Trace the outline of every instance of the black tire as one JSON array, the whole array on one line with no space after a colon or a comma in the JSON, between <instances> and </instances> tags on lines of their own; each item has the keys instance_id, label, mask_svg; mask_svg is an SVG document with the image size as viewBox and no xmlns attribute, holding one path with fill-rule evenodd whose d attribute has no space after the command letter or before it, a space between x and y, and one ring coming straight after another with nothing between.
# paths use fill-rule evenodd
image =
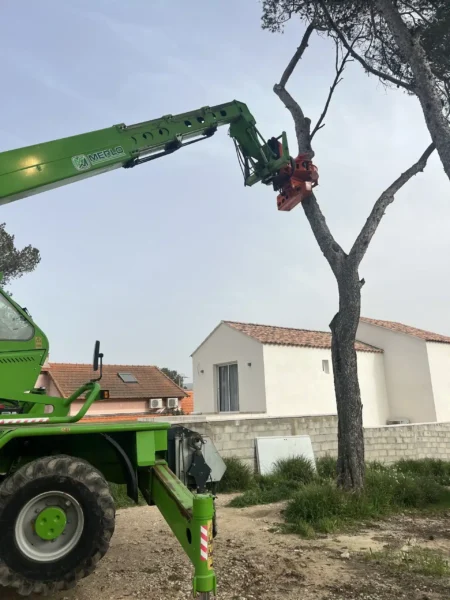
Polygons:
<instances>
[{"instance_id":1,"label":"black tire","mask_svg":"<svg viewBox=\"0 0 450 600\"><path fill-rule=\"evenodd\" d=\"M38 459L24 466L6 479L0 486L0 586L13 588L21 595L25 596L34 593L49 595L75 586L78 580L91 574L107 551L115 528L115 505L107 482L99 471L84 460L64 455L58 455ZM70 552L58 560L50 562L37 562L29 558L19 549L15 529L18 516L29 501L45 492L60 492L71 495L77 502L83 513L82 531L79 540Z\"/></svg>"}]
</instances>

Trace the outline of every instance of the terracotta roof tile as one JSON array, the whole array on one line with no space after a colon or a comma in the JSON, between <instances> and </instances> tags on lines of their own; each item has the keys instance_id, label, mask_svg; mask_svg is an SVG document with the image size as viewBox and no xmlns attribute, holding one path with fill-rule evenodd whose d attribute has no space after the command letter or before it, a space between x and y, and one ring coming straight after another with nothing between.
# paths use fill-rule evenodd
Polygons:
<instances>
[{"instance_id":1,"label":"terracotta roof tile","mask_svg":"<svg viewBox=\"0 0 450 600\"><path fill-rule=\"evenodd\" d=\"M396 322L366 318L361 317L360 321L373 325L385 328L395 332L401 333L415 337L430 342L450 343L450 337L438 334L409 326Z\"/></svg>"},{"instance_id":2,"label":"terracotta roof tile","mask_svg":"<svg viewBox=\"0 0 450 600\"><path fill-rule=\"evenodd\" d=\"M102 388L109 390L111 399L118 398L124 399L131 398L163 398L172 397L183 398L187 396L186 392L177 385L155 366L113 365L103 365L103 377L101 381ZM50 363L49 372L56 385L64 397L68 396L84 383L98 375L93 373L91 364L84 364ZM137 379L137 383L124 383L118 375L119 372L130 373Z\"/></svg>"},{"instance_id":3,"label":"terracotta roof tile","mask_svg":"<svg viewBox=\"0 0 450 600\"><path fill-rule=\"evenodd\" d=\"M259 341L264 344L269 344L306 347L321 349L331 349L331 333L325 332L264 325L248 323L242 323L230 321L222 321L227 325ZM356 340L355 349L359 351L382 353L382 350Z\"/></svg>"}]
</instances>

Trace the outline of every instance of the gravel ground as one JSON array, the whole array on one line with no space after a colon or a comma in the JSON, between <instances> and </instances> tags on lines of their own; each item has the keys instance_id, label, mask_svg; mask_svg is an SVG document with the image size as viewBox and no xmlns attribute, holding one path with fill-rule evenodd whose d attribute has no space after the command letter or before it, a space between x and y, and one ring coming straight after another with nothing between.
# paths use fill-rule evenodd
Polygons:
<instances>
[{"instance_id":1,"label":"gravel ground","mask_svg":"<svg viewBox=\"0 0 450 600\"><path fill-rule=\"evenodd\" d=\"M219 534L215 546L215 565L219 581L218 600L360 600L442 600L450 598L450 580L406 574L395 575L380 564L365 561L362 556L365 552L403 544L414 537L418 544L440 550L450 559L450 531L448 518L413 519L409 517L399 517L353 535L330 536L314 541L303 540L295 536L279 534L273 531L281 520L281 505L271 505L242 509L225 508L226 498L220 498L219 503ZM156 508L143 507L118 511L116 532L109 552L101 562L95 574L80 582L75 589L55 596L54 600L127 600L134 598L150 600L183 600L191 598L191 566ZM2 589L0 593L1 600L19 600L15 594Z\"/></svg>"}]
</instances>

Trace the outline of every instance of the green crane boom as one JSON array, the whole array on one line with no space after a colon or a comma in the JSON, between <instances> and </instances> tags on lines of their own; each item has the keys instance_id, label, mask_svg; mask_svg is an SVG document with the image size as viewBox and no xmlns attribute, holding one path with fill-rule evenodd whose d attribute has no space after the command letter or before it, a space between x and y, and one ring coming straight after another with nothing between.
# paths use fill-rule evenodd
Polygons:
<instances>
[{"instance_id":1,"label":"green crane boom","mask_svg":"<svg viewBox=\"0 0 450 600\"><path fill-rule=\"evenodd\" d=\"M221 125L230 125L230 135L234 140L244 177L245 185L250 186L258 182L273 185L280 171L290 164L289 151L285 132L279 136L280 142L273 138L266 142L257 130L255 120L246 105L236 100L222 105L207 107L177 115L167 115L157 119L127 126L122 124L103 129L0 153L0 204L4 204L118 168L130 168L172 153L182 147L211 137Z\"/></svg>"}]
</instances>

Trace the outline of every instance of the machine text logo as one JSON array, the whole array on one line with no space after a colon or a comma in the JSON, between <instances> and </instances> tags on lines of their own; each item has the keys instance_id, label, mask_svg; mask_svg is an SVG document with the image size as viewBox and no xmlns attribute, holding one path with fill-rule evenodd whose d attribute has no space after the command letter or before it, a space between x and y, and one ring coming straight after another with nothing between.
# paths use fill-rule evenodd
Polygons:
<instances>
[{"instance_id":1,"label":"machine text logo","mask_svg":"<svg viewBox=\"0 0 450 600\"><path fill-rule=\"evenodd\" d=\"M97 164L112 160L122 156L127 156L122 146L119 145L114 147L90 153L87 155L79 155L72 157L72 162L74 166L78 171L82 171L90 169L92 166L96 166Z\"/></svg>"},{"instance_id":2,"label":"machine text logo","mask_svg":"<svg viewBox=\"0 0 450 600\"><path fill-rule=\"evenodd\" d=\"M89 169L91 165L90 164L86 156L84 155L78 155L71 158L72 162L75 168L79 171L83 171Z\"/></svg>"}]
</instances>

